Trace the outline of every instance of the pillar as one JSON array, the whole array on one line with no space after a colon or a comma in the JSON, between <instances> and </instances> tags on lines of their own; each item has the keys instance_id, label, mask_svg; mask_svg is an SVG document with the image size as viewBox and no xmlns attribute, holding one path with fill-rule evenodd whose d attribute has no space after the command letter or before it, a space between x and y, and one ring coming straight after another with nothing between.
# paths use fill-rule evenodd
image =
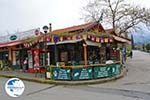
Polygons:
<instances>
[{"instance_id":1,"label":"pillar","mask_svg":"<svg viewBox=\"0 0 150 100\"><path fill-rule=\"evenodd\" d=\"M48 66L50 66L50 52L48 52L48 56L47 60L48 62Z\"/></svg>"},{"instance_id":2,"label":"pillar","mask_svg":"<svg viewBox=\"0 0 150 100\"><path fill-rule=\"evenodd\" d=\"M10 46L8 49L8 60L12 62L12 48Z\"/></svg>"},{"instance_id":3,"label":"pillar","mask_svg":"<svg viewBox=\"0 0 150 100\"><path fill-rule=\"evenodd\" d=\"M85 44L83 44L84 52L84 65L87 65L87 45Z\"/></svg>"},{"instance_id":4,"label":"pillar","mask_svg":"<svg viewBox=\"0 0 150 100\"><path fill-rule=\"evenodd\" d=\"M12 64L15 65L16 65L16 51L12 51Z\"/></svg>"}]
</instances>

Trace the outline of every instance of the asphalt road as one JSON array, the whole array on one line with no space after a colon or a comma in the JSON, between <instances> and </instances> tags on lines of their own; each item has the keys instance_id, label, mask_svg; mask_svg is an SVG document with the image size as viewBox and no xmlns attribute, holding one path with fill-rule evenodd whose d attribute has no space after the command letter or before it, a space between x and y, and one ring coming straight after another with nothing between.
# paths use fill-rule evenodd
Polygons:
<instances>
[{"instance_id":1,"label":"asphalt road","mask_svg":"<svg viewBox=\"0 0 150 100\"><path fill-rule=\"evenodd\" d=\"M133 54L134 55L133 59L128 59L127 68L128 66L128 71L127 75L123 78L116 81L114 81L106 83L94 85L78 86L60 86L44 84L35 83L31 82L23 81L25 85L25 90L22 96L15 98L9 97L6 93L4 89L5 82L9 79L5 78L1 78L0 76L0 100L47 100L94 100L141 100L150 100L150 54L144 53L145 52L134 51Z\"/></svg>"}]
</instances>

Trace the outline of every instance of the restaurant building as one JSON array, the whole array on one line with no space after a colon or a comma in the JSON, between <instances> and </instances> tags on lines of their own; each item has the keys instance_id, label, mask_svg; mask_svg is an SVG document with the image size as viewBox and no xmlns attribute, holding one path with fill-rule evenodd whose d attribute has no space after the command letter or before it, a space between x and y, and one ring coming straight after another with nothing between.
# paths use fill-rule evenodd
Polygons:
<instances>
[{"instance_id":1,"label":"restaurant building","mask_svg":"<svg viewBox=\"0 0 150 100\"><path fill-rule=\"evenodd\" d=\"M27 57L27 50L28 50L32 47L28 47L24 46L24 44L25 40L31 37L36 37L40 35L40 31L38 27L37 29L32 29L27 31L21 32L19 32L12 34L4 36L1 36L0 39L0 60L1 64L0 62L1 67L11 67L15 69L19 69L22 68L22 64L23 60L25 57L26 55Z\"/></svg>"},{"instance_id":2,"label":"restaurant building","mask_svg":"<svg viewBox=\"0 0 150 100\"><path fill-rule=\"evenodd\" d=\"M27 45L31 43L34 48L33 48L28 52L29 62L29 72L34 72L34 69L38 66L42 68L44 67L50 71L51 78L55 80L78 80L91 79L95 79L103 77L109 77L121 73L122 59L123 53L121 52L121 48L125 48L125 44L130 43L130 40L117 36L113 30L105 30L100 23L96 22L90 22L84 24L65 28L52 31L44 35L39 38L39 37L25 43Z\"/></svg>"},{"instance_id":3,"label":"restaurant building","mask_svg":"<svg viewBox=\"0 0 150 100\"><path fill-rule=\"evenodd\" d=\"M37 29L26 32L24 32L24 38L21 38L22 35L18 38L21 33L19 34L14 34L17 36L18 40L7 41L1 43L0 46L0 56L2 60L4 59L8 59L14 66L18 65L21 70L21 66L23 58L26 56L28 57L28 72L32 73L37 72L36 68L39 68L39 70L50 71L50 78L56 80L83 80L110 77L120 74L123 61L123 54L121 50L124 48L126 44L130 44L130 40L128 39L117 36L113 30L112 29L106 30L104 29L100 23L96 22L90 22L84 24L51 31L51 23L49 29L50 31L46 34L42 34L41 36L41 32ZM31 35L32 32L32 37Z\"/></svg>"}]
</instances>

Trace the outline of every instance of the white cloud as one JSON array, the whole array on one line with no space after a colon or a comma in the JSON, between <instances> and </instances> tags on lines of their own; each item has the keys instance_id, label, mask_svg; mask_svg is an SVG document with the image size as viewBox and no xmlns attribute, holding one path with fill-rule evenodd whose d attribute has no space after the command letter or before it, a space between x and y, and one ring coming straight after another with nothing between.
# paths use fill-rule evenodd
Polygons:
<instances>
[{"instance_id":1,"label":"white cloud","mask_svg":"<svg viewBox=\"0 0 150 100\"><path fill-rule=\"evenodd\" d=\"M62 28L66 26L70 26L72 25L81 23L82 21L79 20L80 17L79 12L81 7L86 4L88 0L0 0L0 8L1 6L0 13L1 11L0 20L1 24L0 25L0 32L2 33L8 31L11 33L13 33L17 30L21 30L20 31L38 27L42 27L42 26L51 22L53 24L53 28Z\"/></svg>"},{"instance_id":2,"label":"white cloud","mask_svg":"<svg viewBox=\"0 0 150 100\"><path fill-rule=\"evenodd\" d=\"M85 6L90 0L0 0L0 13L1 11L0 18L0 23L1 21L0 28L0 33L1 35L7 31L8 31L11 33L13 33L18 30L21 31L22 31L34 28L41 27L47 24L47 25L51 22L53 26L53 29L67 27L65 26L70 26L79 24L83 23L83 19L82 22L79 18L81 17L80 13L81 9L81 7ZM143 5L147 5L149 4L148 1L146 3L146 0L137 0L141 3L142 1Z\"/></svg>"}]
</instances>

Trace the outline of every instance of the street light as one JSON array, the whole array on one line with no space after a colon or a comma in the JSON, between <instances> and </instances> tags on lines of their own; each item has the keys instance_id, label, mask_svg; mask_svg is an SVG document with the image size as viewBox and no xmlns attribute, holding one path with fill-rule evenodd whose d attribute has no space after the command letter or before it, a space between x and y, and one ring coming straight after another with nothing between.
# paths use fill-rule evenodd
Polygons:
<instances>
[{"instance_id":1,"label":"street light","mask_svg":"<svg viewBox=\"0 0 150 100\"><path fill-rule=\"evenodd\" d=\"M44 27L43 25L43 30L45 34L44 35L44 42L43 40L44 48L44 65L46 68L46 42L45 37L46 39L46 33L47 33L49 28L47 28L49 27L45 25Z\"/></svg>"},{"instance_id":2,"label":"street light","mask_svg":"<svg viewBox=\"0 0 150 100\"><path fill-rule=\"evenodd\" d=\"M47 28L49 27L45 25L44 27L43 25L43 30L45 34L46 34L49 28Z\"/></svg>"},{"instance_id":3,"label":"street light","mask_svg":"<svg viewBox=\"0 0 150 100\"><path fill-rule=\"evenodd\" d=\"M47 72L46 59L46 33L47 33L49 28L47 28L49 27L45 25L44 27L43 25L43 30L45 34L44 35L44 39L43 43L44 49L44 60L43 58L44 62L44 66L46 69L45 75L45 79L49 78L48 77L48 74L46 74L50 72Z\"/></svg>"}]
</instances>

